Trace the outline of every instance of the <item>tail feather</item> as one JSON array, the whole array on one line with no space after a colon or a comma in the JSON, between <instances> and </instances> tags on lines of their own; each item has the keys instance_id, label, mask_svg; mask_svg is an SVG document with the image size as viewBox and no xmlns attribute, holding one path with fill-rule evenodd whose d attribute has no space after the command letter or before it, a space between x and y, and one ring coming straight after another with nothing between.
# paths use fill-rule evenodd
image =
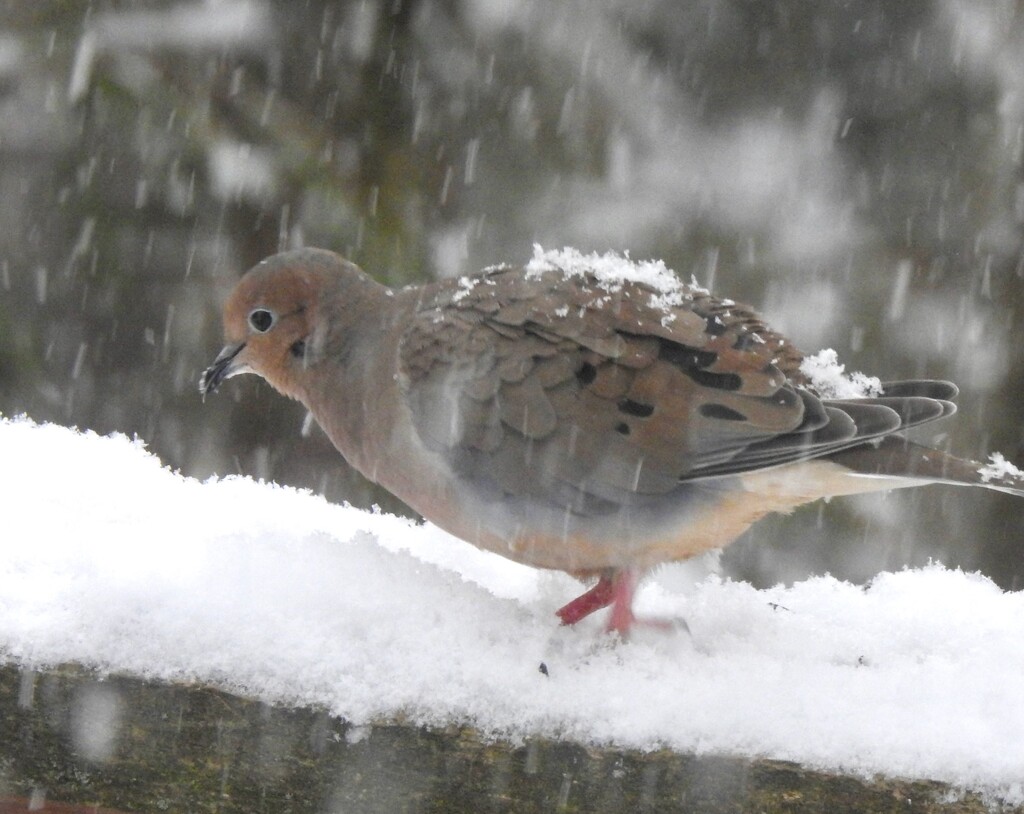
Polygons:
<instances>
[{"instance_id":1,"label":"tail feather","mask_svg":"<svg viewBox=\"0 0 1024 814\"><path fill-rule=\"evenodd\" d=\"M951 401L959 392L952 382L934 380L904 380L884 383L880 396L856 399L821 399L804 388L796 388L796 394L804 401L805 415L803 423L793 431L752 444L693 470L680 480L712 478L725 475L743 475L808 460L825 459L841 465L855 477L845 480L844 493L913 486L934 482L977 486L1024 497L1024 474L1012 467L989 465L956 457L942 451L911 442L902 437L902 431L954 414L957 406ZM880 479L872 485L866 479Z\"/></svg>"},{"instance_id":2,"label":"tail feather","mask_svg":"<svg viewBox=\"0 0 1024 814\"><path fill-rule=\"evenodd\" d=\"M848 400L827 400L826 405L839 407L851 415L860 426L862 420L853 411L860 409L863 414L868 415L870 410L877 407L887 407L896 413L899 419L891 431L904 429L951 415L957 410L954 403L929 397L917 396L891 396L887 395L870 399ZM868 428L865 434L873 435L879 434Z\"/></svg>"},{"instance_id":3,"label":"tail feather","mask_svg":"<svg viewBox=\"0 0 1024 814\"><path fill-rule=\"evenodd\" d=\"M1024 497L1024 476L1000 472L997 468L962 458L894 436L888 436L875 443L864 444L829 455L829 459L865 477L893 477L924 481L976 486Z\"/></svg>"},{"instance_id":4,"label":"tail feather","mask_svg":"<svg viewBox=\"0 0 1024 814\"><path fill-rule=\"evenodd\" d=\"M899 381L886 382L881 385L881 389L883 397L922 397L949 402L953 401L959 393L958 387L952 382L941 380L903 380Z\"/></svg>"}]
</instances>

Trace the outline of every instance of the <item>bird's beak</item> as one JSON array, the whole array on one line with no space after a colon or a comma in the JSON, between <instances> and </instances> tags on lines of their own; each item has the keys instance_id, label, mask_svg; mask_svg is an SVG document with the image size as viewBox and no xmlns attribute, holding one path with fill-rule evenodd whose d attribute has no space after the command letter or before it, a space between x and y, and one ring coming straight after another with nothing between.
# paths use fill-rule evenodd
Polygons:
<instances>
[{"instance_id":1,"label":"bird's beak","mask_svg":"<svg viewBox=\"0 0 1024 814\"><path fill-rule=\"evenodd\" d=\"M249 371L248 365L238 361L237 357L245 347L247 343L243 342L238 344L226 346L218 355L213 364L204 371L200 380L199 389L203 397L215 391L223 381L235 375Z\"/></svg>"}]
</instances>

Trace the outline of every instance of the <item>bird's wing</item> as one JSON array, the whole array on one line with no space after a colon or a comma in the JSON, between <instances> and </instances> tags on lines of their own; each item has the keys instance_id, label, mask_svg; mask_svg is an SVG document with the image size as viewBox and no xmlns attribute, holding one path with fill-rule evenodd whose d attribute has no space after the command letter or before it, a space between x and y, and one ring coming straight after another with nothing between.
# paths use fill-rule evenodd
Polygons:
<instances>
[{"instance_id":1,"label":"bird's wing","mask_svg":"<svg viewBox=\"0 0 1024 814\"><path fill-rule=\"evenodd\" d=\"M400 362L415 427L426 446L444 455L457 473L510 494L543 497L587 513L669 492L687 480L744 472L829 453L943 414L945 402L907 390L884 399L824 402L806 388L798 369L802 356L749 309L689 287L669 303L640 282L609 286L588 275L566 275L557 270L527 275L520 270L499 269L478 277L428 286L402 340Z\"/></svg>"}]
</instances>

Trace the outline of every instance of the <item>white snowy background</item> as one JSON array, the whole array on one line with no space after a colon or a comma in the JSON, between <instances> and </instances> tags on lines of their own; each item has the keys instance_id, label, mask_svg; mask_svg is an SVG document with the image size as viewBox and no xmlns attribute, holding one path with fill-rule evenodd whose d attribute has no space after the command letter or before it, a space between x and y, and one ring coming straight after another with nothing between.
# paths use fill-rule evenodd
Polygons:
<instances>
[{"instance_id":1,"label":"white snowy background","mask_svg":"<svg viewBox=\"0 0 1024 814\"><path fill-rule=\"evenodd\" d=\"M4 533L0 548L0 658L23 666L44 667L74 660L97 669L157 679L207 682L267 702L322 707L360 727L399 715L423 724L469 723L491 736L518 739L537 734L595 744L784 759L835 771L940 780L1019 804L1024 793L1024 593L1004 592L983 576L939 566L882 574L864 587L823 576L766 591L715 576L712 561L661 570L640 592L639 612L686 621L669 631L647 630L624 642L604 634L600 614L572 629L557 627L554 610L583 589L566 575L527 568L475 549L431 526L329 503L311 494L239 477L199 482L168 470L138 442L18 419L0 420L0 494L4 494ZM94 758L107 757L117 745L117 703L91 711L95 731L81 739Z\"/></svg>"}]
</instances>

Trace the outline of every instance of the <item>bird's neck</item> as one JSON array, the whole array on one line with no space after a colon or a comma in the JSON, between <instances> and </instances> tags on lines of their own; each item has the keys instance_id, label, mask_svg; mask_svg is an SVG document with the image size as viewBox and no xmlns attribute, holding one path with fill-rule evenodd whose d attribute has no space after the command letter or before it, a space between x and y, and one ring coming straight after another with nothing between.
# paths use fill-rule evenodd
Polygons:
<instances>
[{"instance_id":1,"label":"bird's neck","mask_svg":"<svg viewBox=\"0 0 1024 814\"><path fill-rule=\"evenodd\" d=\"M349 463L365 475L375 480L371 462L379 460L382 448L390 444L390 439L384 437L383 428L395 426L394 413L403 407L399 382L384 371L397 371L396 361L400 339L411 315L411 307L401 295L366 278L367 285L347 286L334 302L325 302L317 326L323 335L314 338L313 359L298 396Z\"/></svg>"}]
</instances>

